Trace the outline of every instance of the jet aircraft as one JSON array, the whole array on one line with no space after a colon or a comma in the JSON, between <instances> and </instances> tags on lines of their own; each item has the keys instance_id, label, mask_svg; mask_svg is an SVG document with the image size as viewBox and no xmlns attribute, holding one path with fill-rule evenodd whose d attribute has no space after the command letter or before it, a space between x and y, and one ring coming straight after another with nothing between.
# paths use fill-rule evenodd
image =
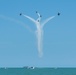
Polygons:
<instances>
[{"instance_id":1,"label":"jet aircraft","mask_svg":"<svg viewBox=\"0 0 76 75\"><path fill-rule=\"evenodd\" d=\"M20 13L20 15L21 17L22 13Z\"/></svg>"},{"instance_id":2,"label":"jet aircraft","mask_svg":"<svg viewBox=\"0 0 76 75\"><path fill-rule=\"evenodd\" d=\"M59 11L57 15L59 16L60 15Z\"/></svg>"},{"instance_id":3,"label":"jet aircraft","mask_svg":"<svg viewBox=\"0 0 76 75\"><path fill-rule=\"evenodd\" d=\"M36 14L37 13L39 17L42 17L42 15L40 15L36 10Z\"/></svg>"}]
</instances>

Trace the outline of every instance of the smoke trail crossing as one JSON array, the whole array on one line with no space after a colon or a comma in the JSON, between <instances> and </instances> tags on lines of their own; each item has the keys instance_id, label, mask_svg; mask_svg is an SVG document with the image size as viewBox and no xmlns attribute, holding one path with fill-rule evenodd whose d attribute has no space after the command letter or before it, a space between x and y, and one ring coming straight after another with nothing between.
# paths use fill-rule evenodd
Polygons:
<instances>
[{"instance_id":1,"label":"smoke trail crossing","mask_svg":"<svg viewBox=\"0 0 76 75\"><path fill-rule=\"evenodd\" d=\"M32 18L29 16L22 14L22 15L32 21L36 26L37 27L36 34L38 42L38 47L39 57L42 57L43 56L43 52L42 49L43 51L42 47L43 35L43 28L45 24L55 17L55 16L50 17L45 20L45 21L41 23L40 21L42 16L37 12L36 12L38 16L38 19L36 20Z\"/></svg>"}]
</instances>

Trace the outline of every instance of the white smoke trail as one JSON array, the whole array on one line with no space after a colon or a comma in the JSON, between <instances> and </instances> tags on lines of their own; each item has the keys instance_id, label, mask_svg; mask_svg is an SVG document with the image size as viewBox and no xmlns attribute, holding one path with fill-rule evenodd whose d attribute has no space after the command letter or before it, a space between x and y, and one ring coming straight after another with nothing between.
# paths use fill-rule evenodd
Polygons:
<instances>
[{"instance_id":1,"label":"white smoke trail","mask_svg":"<svg viewBox=\"0 0 76 75\"><path fill-rule=\"evenodd\" d=\"M21 25L27 29L31 32L33 33L33 32L30 27L23 22L13 18L2 15L0 15L0 18L6 20L13 22L14 22Z\"/></svg>"},{"instance_id":2,"label":"white smoke trail","mask_svg":"<svg viewBox=\"0 0 76 75\"><path fill-rule=\"evenodd\" d=\"M37 30L36 33L37 38L38 42L38 47L39 57L42 57L43 55L43 45L42 44L43 40L42 36L43 38L43 31L41 30L42 31Z\"/></svg>"},{"instance_id":3,"label":"white smoke trail","mask_svg":"<svg viewBox=\"0 0 76 75\"><path fill-rule=\"evenodd\" d=\"M43 50L42 52L43 48L42 45L43 47L42 41L43 43L43 28L46 23L55 17L55 16L50 17L45 20L44 22L40 23L41 17L42 16L38 13L36 14L39 16L37 20L35 20L32 18L28 16L23 14L23 16L29 19L33 22L34 22L37 28L36 33L37 38L38 42L38 47L39 57L42 57L43 55ZM26 28L31 32L34 32L26 25L24 25L26 24L21 21L8 17L1 15L0 16L0 17L6 20L8 20L19 24L24 26Z\"/></svg>"},{"instance_id":4,"label":"white smoke trail","mask_svg":"<svg viewBox=\"0 0 76 75\"><path fill-rule=\"evenodd\" d=\"M28 16L23 14L23 16L29 19L33 22L34 22L37 28L36 34L38 42L38 47L39 57L42 57L43 53L42 48L42 32L43 34L42 29L40 22L38 21L40 21L40 17L36 20L35 20L32 18ZM39 14L38 13L38 15L39 15Z\"/></svg>"},{"instance_id":5,"label":"white smoke trail","mask_svg":"<svg viewBox=\"0 0 76 75\"><path fill-rule=\"evenodd\" d=\"M50 17L47 19L42 23L40 23L41 18L39 13L37 13L39 17L37 18L39 19L35 20L32 18L28 16L23 14L23 16L27 18L33 22L34 22L37 28L36 34L38 42L38 47L39 57L42 57L43 56L43 52L42 49L43 51L42 47L43 35L43 28L46 23L55 17L55 16Z\"/></svg>"},{"instance_id":6,"label":"white smoke trail","mask_svg":"<svg viewBox=\"0 0 76 75\"><path fill-rule=\"evenodd\" d=\"M44 22L43 21L41 25L43 28L45 24L55 17L56 16L54 16L47 18Z\"/></svg>"},{"instance_id":7,"label":"white smoke trail","mask_svg":"<svg viewBox=\"0 0 76 75\"><path fill-rule=\"evenodd\" d=\"M43 51L42 51L43 49L42 45L43 46L42 44L43 38L43 30L39 22L37 22L36 25L37 27L36 34L38 42L38 47L39 57L42 57L43 55Z\"/></svg>"}]
</instances>

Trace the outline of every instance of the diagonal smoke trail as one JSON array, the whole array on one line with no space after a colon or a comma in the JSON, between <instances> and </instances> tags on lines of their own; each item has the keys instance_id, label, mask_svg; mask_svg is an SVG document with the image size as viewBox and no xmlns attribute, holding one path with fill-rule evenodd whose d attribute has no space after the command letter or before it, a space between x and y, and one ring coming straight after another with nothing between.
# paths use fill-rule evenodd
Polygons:
<instances>
[{"instance_id":1,"label":"diagonal smoke trail","mask_svg":"<svg viewBox=\"0 0 76 75\"><path fill-rule=\"evenodd\" d=\"M27 29L31 32L33 33L33 32L30 27L23 22L13 18L2 15L0 15L0 18L6 20L13 22L14 22L21 25Z\"/></svg>"},{"instance_id":2,"label":"diagonal smoke trail","mask_svg":"<svg viewBox=\"0 0 76 75\"><path fill-rule=\"evenodd\" d=\"M43 48L42 50L43 46L42 48L43 36L43 28L46 23L55 17L55 16L50 17L45 20L44 22L40 23L41 17L40 16L42 16L38 13L36 14L39 16L38 19L36 20L32 18L29 16L22 14L22 15L32 21L36 26L37 27L36 34L38 42L38 47L39 57L42 57L43 55L43 50L42 52Z\"/></svg>"},{"instance_id":3,"label":"diagonal smoke trail","mask_svg":"<svg viewBox=\"0 0 76 75\"><path fill-rule=\"evenodd\" d=\"M53 16L48 18L43 22L41 24L43 28L45 24L55 17L56 16Z\"/></svg>"}]
</instances>

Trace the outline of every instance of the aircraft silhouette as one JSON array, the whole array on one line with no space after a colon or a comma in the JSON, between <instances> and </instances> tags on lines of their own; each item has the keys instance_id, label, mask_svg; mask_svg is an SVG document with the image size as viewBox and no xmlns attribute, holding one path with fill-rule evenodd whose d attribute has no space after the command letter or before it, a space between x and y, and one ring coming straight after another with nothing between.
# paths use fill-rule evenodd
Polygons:
<instances>
[{"instance_id":1,"label":"aircraft silhouette","mask_svg":"<svg viewBox=\"0 0 76 75\"><path fill-rule=\"evenodd\" d=\"M20 13L20 15L21 17L22 13Z\"/></svg>"},{"instance_id":2,"label":"aircraft silhouette","mask_svg":"<svg viewBox=\"0 0 76 75\"><path fill-rule=\"evenodd\" d=\"M40 15L36 10L36 13L40 16L38 17L42 17L42 15Z\"/></svg>"},{"instance_id":3,"label":"aircraft silhouette","mask_svg":"<svg viewBox=\"0 0 76 75\"><path fill-rule=\"evenodd\" d=\"M60 15L59 11L57 15L59 16Z\"/></svg>"}]
</instances>

